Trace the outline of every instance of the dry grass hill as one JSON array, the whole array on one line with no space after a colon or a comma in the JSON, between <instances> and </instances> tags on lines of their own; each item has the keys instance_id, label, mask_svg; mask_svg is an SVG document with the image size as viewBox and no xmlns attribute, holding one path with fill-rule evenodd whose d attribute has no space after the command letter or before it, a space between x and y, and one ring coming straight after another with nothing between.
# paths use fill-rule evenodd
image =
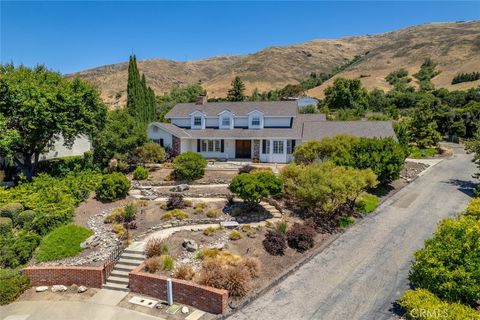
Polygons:
<instances>
[{"instance_id":1,"label":"dry grass hill","mask_svg":"<svg viewBox=\"0 0 480 320\"><path fill-rule=\"evenodd\" d=\"M405 68L412 74L418 71L420 65L426 57L430 57L438 63L438 69L442 72L432 80L436 86L452 89L463 89L479 85L480 81L450 85L451 79L459 72L480 71L480 21L426 24L377 35L370 35L329 40L315 40L295 45L270 47L252 54L244 55L221 56L196 61L178 62L162 59L154 59L139 61L139 68L145 75L150 85L159 95L177 85L191 84L200 81L207 90L210 97L224 97L234 76L239 75L246 83L247 93L251 92L255 87L262 91L278 88L290 83L296 83L313 72L327 72L351 60L358 54L363 57L335 77L359 78L368 89L378 88L388 89L390 85L383 79L387 74L399 68ZM92 82L101 89L104 100L113 107L124 105L126 98L127 62L84 71L67 76L79 76ZM320 86L309 90L308 94L315 97L322 97L324 89L332 83L333 78Z\"/></svg>"}]
</instances>

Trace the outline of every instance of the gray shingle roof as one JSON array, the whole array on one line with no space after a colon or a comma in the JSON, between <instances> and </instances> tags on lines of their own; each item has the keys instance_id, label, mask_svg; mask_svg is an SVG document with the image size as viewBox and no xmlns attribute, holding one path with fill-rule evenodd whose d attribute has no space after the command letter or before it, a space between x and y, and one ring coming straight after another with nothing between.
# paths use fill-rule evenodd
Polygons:
<instances>
[{"instance_id":1,"label":"gray shingle roof","mask_svg":"<svg viewBox=\"0 0 480 320\"><path fill-rule=\"evenodd\" d=\"M321 123L317 121L310 121L306 120L303 124L302 141L316 140L337 135L338 134L345 134L363 137L391 137L396 138L391 121L325 121Z\"/></svg>"},{"instance_id":2,"label":"gray shingle roof","mask_svg":"<svg viewBox=\"0 0 480 320\"><path fill-rule=\"evenodd\" d=\"M246 101L244 102L216 102L203 104L187 103L181 103L177 104L166 114L165 118L174 117L186 117L193 112L197 110L203 112L208 116L215 116L219 113L225 110L229 110L237 116L247 116L252 111L257 110L262 112L268 116L296 116L298 106L296 101L270 101L252 102Z\"/></svg>"},{"instance_id":3,"label":"gray shingle roof","mask_svg":"<svg viewBox=\"0 0 480 320\"><path fill-rule=\"evenodd\" d=\"M149 126L154 125L178 137L179 138L188 138L192 136L186 132L191 130L186 130L179 127L170 123L158 122L153 122L149 124Z\"/></svg>"}]
</instances>

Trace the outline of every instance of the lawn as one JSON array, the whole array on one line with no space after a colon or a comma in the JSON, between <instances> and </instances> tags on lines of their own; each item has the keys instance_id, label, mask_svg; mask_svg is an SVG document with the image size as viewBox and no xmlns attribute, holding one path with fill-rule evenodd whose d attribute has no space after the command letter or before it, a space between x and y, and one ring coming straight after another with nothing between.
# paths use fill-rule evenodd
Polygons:
<instances>
[{"instance_id":1,"label":"lawn","mask_svg":"<svg viewBox=\"0 0 480 320\"><path fill-rule=\"evenodd\" d=\"M411 151L411 153L409 157L415 159L427 158L431 158L435 156L435 155L439 153L437 148L425 148L421 149L417 147L413 147Z\"/></svg>"},{"instance_id":2,"label":"lawn","mask_svg":"<svg viewBox=\"0 0 480 320\"><path fill-rule=\"evenodd\" d=\"M380 199L376 196L368 193L362 193L357 199L355 202L355 205L358 211L359 212L364 214L373 212L376 208Z\"/></svg>"},{"instance_id":3,"label":"lawn","mask_svg":"<svg viewBox=\"0 0 480 320\"><path fill-rule=\"evenodd\" d=\"M88 229L79 225L70 224L62 226L55 229L45 236L41 242L36 255L36 259L39 261L49 261L77 255L81 251L80 244L89 237L93 233Z\"/></svg>"}]
</instances>

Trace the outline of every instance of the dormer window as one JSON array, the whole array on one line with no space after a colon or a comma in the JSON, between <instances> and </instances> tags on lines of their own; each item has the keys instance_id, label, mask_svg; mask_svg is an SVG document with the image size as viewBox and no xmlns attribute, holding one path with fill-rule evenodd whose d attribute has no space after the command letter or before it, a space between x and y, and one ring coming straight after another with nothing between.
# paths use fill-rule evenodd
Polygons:
<instances>
[{"instance_id":1,"label":"dormer window","mask_svg":"<svg viewBox=\"0 0 480 320\"><path fill-rule=\"evenodd\" d=\"M230 127L230 122L231 124L230 117L223 117L222 120L222 127Z\"/></svg>"},{"instance_id":2,"label":"dormer window","mask_svg":"<svg viewBox=\"0 0 480 320\"><path fill-rule=\"evenodd\" d=\"M202 117L198 116L195 116L194 119L193 123L195 127L196 126L197 127L202 126Z\"/></svg>"},{"instance_id":3,"label":"dormer window","mask_svg":"<svg viewBox=\"0 0 480 320\"><path fill-rule=\"evenodd\" d=\"M260 117L258 116L253 116L252 118L251 125L254 126L260 126Z\"/></svg>"}]
</instances>

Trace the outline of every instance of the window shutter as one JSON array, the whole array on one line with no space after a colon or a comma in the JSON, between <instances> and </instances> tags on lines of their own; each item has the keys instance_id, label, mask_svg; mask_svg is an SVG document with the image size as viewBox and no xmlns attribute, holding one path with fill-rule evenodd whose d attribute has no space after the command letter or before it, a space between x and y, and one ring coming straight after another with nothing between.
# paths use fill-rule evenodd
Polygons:
<instances>
[{"instance_id":1,"label":"window shutter","mask_svg":"<svg viewBox=\"0 0 480 320\"><path fill-rule=\"evenodd\" d=\"M221 152L224 153L224 139L221 139Z\"/></svg>"},{"instance_id":2,"label":"window shutter","mask_svg":"<svg viewBox=\"0 0 480 320\"><path fill-rule=\"evenodd\" d=\"M296 140L292 140L291 143L291 148L292 154L294 152L296 144Z\"/></svg>"},{"instance_id":3,"label":"window shutter","mask_svg":"<svg viewBox=\"0 0 480 320\"><path fill-rule=\"evenodd\" d=\"M200 143L201 143L200 139L197 139L197 152L200 152Z\"/></svg>"},{"instance_id":4,"label":"window shutter","mask_svg":"<svg viewBox=\"0 0 480 320\"><path fill-rule=\"evenodd\" d=\"M163 147L164 147L164 139L160 139L160 146Z\"/></svg>"},{"instance_id":5,"label":"window shutter","mask_svg":"<svg viewBox=\"0 0 480 320\"><path fill-rule=\"evenodd\" d=\"M266 140L262 140L262 154L266 154Z\"/></svg>"}]
</instances>

